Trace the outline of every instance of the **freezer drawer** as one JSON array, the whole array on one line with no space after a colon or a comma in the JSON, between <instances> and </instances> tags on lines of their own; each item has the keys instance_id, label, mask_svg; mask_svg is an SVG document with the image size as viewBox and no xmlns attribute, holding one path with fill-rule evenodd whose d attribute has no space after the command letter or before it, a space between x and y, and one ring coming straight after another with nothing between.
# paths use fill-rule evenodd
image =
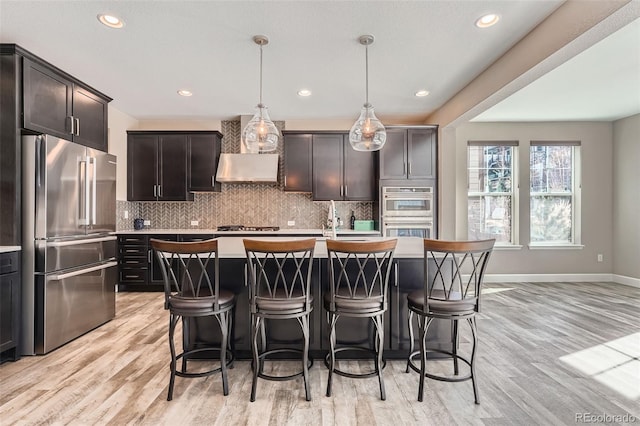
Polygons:
<instances>
[{"instance_id":1,"label":"freezer drawer","mask_svg":"<svg viewBox=\"0 0 640 426\"><path fill-rule=\"evenodd\" d=\"M84 266L107 261L115 259L117 251L117 237L112 235L105 236L97 236L90 238L83 238L60 240L40 240L36 241L36 271L45 273Z\"/></svg>"},{"instance_id":2,"label":"freezer drawer","mask_svg":"<svg viewBox=\"0 0 640 426\"><path fill-rule=\"evenodd\" d=\"M36 276L35 350L37 354L44 354L97 327L115 317L115 288L117 281L117 262L112 261L78 270L65 271Z\"/></svg>"}]
</instances>

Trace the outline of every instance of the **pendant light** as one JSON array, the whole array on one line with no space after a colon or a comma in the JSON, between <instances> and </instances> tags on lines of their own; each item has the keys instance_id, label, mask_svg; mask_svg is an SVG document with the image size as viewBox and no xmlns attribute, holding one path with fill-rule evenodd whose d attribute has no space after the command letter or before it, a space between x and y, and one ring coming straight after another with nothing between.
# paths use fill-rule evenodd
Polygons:
<instances>
[{"instance_id":1,"label":"pendant light","mask_svg":"<svg viewBox=\"0 0 640 426\"><path fill-rule=\"evenodd\" d=\"M260 98L253 117L247 124L242 133L242 141L248 153L259 153L275 151L277 147L280 134L272 120L270 119L267 108L262 102L262 48L270 42L265 35L257 35L253 37L253 41L260 46Z\"/></svg>"},{"instance_id":2,"label":"pendant light","mask_svg":"<svg viewBox=\"0 0 640 426\"><path fill-rule=\"evenodd\" d=\"M359 39L360 44L365 45L366 73L366 98L359 117L349 132L349 140L353 149L357 151L373 151L380 150L386 142L386 132L385 128L375 115L373 106L369 103L368 96L368 46L372 44L374 40L373 35L362 35Z\"/></svg>"}]
</instances>

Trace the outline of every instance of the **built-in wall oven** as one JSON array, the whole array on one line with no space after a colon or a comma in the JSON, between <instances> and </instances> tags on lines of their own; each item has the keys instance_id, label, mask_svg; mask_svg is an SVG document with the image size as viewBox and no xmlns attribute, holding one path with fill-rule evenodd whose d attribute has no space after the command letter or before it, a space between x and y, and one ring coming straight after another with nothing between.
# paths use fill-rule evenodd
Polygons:
<instances>
[{"instance_id":1,"label":"built-in wall oven","mask_svg":"<svg viewBox=\"0 0 640 426\"><path fill-rule=\"evenodd\" d=\"M386 237L406 237L435 238L434 227L434 195L433 186L382 186L381 191L381 210L382 234Z\"/></svg>"}]
</instances>

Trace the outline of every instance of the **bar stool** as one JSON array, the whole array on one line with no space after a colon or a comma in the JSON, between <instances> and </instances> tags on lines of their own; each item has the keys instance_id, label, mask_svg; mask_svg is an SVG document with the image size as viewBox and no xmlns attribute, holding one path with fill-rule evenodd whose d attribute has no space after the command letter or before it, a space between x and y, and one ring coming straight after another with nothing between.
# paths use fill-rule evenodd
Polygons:
<instances>
[{"instance_id":1,"label":"bar stool","mask_svg":"<svg viewBox=\"0 0 640 426\"><path fill-rule=\"evenodd\" d=\"M384 340L384 314L388 307L388 280L397 240L392 240L369 242L355 242L326 240L328 255L329 291L324 294L324 303L330 328L330 350L325 359L325 364L329 370L326 396L331 396L333 373L346 377L359 378L378 377L381 397L382 401L386 399L382 370L384 366L383 352ZM336 327L341 316L360 318L371 318L376 332L373 348L369 347L343 345L337 349ZM374 371L362 373L353 373L336 368L336 354L344 351L359 351L372 355L374 360Z\"/></svg>"},{"instance_id":2,"label":"bar stool","mask_svg":"<svg viewBox=\"0 0 640 426\"><path fill-rule=\"evenodd\" d=\"M277 381L290 380L303 375L306 400L311 401L308 369L313 365L309 357L310 314L313 308L313 298L310 287L313 255L316 239L310 239L287 241L266 241L243 239L249 275L249 301L251 317L251 343L253 355L253 377L250 401L255 401L258 378ZM301 328L303 336L303 348L269 348L265 327L265 320L281 320L296 318ZM270 355L292 352L301 355L302 371L290 375L277 376L264 373L264 362Z\"/></svg>"},{"instance_id":3,"label":"bar stool","mask_svg":"<svg viewBox=\"0 0 640 426\"><path fill-rule=\"evenodd\" d=\"M159 261L164 281L165 307L170 312L169 333L169 341L171 356L171 373L167 401L172 400L175 380L176 376L192 378L208 376L221 371L224 396L228 394L227 367L232 365L234 356L227 348L232 324L232 311L235 305L235 294L219 287L218 240L210 240L195 242L176 242L151 239L150 243ZM196 347L189 342L189 322L195 318L214 316L221 328L221 347ZM219 352L220 366L203 372L187 372L187 362L190 358L195 361L195 355L209 351ZM176 354L174 339L175 329L181 318L183 327L183 352ZM177 370L177 359L182 359L181 371Z\"/></svg>"},{"instance_id":4,"label":"bar stool","mask_svg":"<svg viewBox=\"0 0 640 426\"><path fill-rule=\"evenodd\" d=\"M475 371L475 361L478 338L475 316L480 307L481 290L484 274L495 240L463 241L445 241L424 239L424 288L413 292L407 295L409 312L408 318L409 332L411 340L406 372L410 369L420 373L418 401L423 401L424 381L425 377L441 381L451 382L472 381L475 403L480 404ZM426 339L428 330L434 318L452 321L452 351L426 348ZM439 352L450 356L453 360L454 374L450 376L432 374L426 371L427 351ZM473 344L470 359L462 356L458 353L458 324L459 320L466 320L471 329ZM418 351L414 351L413 315L417 315L420 347ZM470 367L470 373L460 377L458 365L459 359ZM416 366L412 358L421 355L420 367Z\"/></svg>"}]
</instances>

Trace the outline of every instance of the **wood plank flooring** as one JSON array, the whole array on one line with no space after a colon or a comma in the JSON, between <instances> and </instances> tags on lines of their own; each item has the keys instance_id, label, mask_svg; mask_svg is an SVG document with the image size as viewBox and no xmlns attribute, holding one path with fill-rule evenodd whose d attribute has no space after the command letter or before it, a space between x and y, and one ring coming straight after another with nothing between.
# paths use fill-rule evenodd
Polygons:
<instances>
[{"instance_id":1,"label":"wood plank flooring","mask_svg":"<svg viewBox=\"0 0 640 426\"><path fill-rule=\"evenodd\" d=\"M27 357L17 362L8 362L0 365L0 425L28 424L255 425L440 425L576 424L579 415L594 416L598 423L617 424L640 421L640 289L608 283L506 283L485 285L482 313L478 321L480 344L477 364L481 405L474 405L471 382L447 383L427 380L424 403L417 402L418 374L404 374L405 362L390 360L385 371L387 401L380 401L377 379L356 380L335 376L333 397L325 397L327 370L318 360L311 370L312 401L306 403L301 379L287 382L258 381L257 401L250 403L251 374L249 361L238 361L229 373L230 395L223 397L220 375L196 379L177 378L173 402L166 401L169 376L167 335L168 313L163 310L163 295L158 293L118 293L117 298L117 318L45 356ZM449 372L452 362L430 361L430 371ZM280 361L269 367L283 372L297 367L292 362ZM469 331L462 327L461 350L469 350ZM370 368L367 363L351 360L345 368Z\"/></svg>"}]
</instances>

